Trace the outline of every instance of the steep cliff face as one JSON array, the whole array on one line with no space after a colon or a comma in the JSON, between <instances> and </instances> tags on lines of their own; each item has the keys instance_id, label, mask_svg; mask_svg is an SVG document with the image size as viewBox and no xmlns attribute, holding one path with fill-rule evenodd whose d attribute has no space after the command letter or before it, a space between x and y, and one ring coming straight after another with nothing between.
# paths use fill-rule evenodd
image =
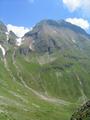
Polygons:
<instances>
[{"instance_id":1,"label":"steep cliff face","mask_svg":"<svg viewBox=\"0 0 90 120\"><path fill-rule=\"evenodd\" d=\"M8 43L12 45L16 45L17 43L17 38L19 37L16 36L14 32L10 31L8 37Z\"/></svg>"},{"instance_id":2,"label":"steep cliff face","mask_svg":"<svg viewBox=\"0 0 90 120\"><path fill-rule=\"evenodd\" d=\"M2 43L6 41L6 36L7 28L0 20L0 43Z\"/></svg>"}]
</instances>

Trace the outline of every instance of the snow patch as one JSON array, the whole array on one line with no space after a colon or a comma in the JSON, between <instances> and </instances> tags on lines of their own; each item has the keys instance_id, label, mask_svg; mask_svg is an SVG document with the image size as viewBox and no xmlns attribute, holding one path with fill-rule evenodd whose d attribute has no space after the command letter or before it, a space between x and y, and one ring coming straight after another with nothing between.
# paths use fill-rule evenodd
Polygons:
<instances>
[{"instance_id":1,"label":"snow patch","mask_svg":"<svg viewBox=\"0 0 90 120\"><path fill-rule=\"evenodd\" d=\"M71 42L76 43L76 40L74 39L71 40L73 41Z\"/></svg>"},{"instance_id":2,"label":"snow patch","mask_svg":"<svg viewBox=\"0 0 90 120\"><path fill-rule=\"evenodd\" d=\"M18 38L16 39L17 43L15 43L19 46L20 46L22 42L22 38Z\"/></svg>"},{"instance_id":3,"label":"snow patch","mask_svg":"<svg viewBox=\"0 0 90 120\"><path fill-rule=\"evenodd\" d=\"M5 56L6 52L3 46L1 44L0 46L1 51L2 49L3 56Z\"/></svg>"},{"instance_id":4,"label":"snow patch","mask_svg":"<svg viewBox=\"0 0 90 120\"><path fill-rule=\"evenodd\" d=\"M33 45L35 42L36 41L31 41L29 46L30 50L34 51L32 50L34 50Z\"/></svg>"},{"instance_id":5,"label":"snow patch","mask_svg":"<svg viewBox=\"0 0 90 120\"><path fill-rule=\"evenodd\" d=\"M15 33L18 38L16 39L17 41L17 45L20 46L22 41L24 40L22 38L25 34L26 33L32 30L33 28L34 27L29 28L21 26L17 26L10 24L8 24L7 27L8 32L6 33L7 37L8 40L8 33L11 31Z\"/></svg>"},{"instance_id":6,"label":"snow patch","mask_svg":"<svg viewBox=\"0 0 90 120\"><path fill-rule=\"evenodd\" d=\"M56 30L52 30L54 31L52 32L56 34L58 32Z\"/></svg>"},{"instance_id":7,"label":"snow patch","mask_svg":"<svg viewBox=\"0 0 90 120\"><path fill-rule=\"evenodd\" d=\"M7 42L9 39L9 32L4 33L6 34Z\"/></svg>"}]
</instances>

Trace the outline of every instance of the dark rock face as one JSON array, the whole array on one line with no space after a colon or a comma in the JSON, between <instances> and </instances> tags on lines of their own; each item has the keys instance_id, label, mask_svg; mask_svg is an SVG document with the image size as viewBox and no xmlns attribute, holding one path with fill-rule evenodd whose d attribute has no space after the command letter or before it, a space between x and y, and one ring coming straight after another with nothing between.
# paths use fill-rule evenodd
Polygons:
<instances>
[{"instance_id":1,"label":"dark rock face","mask_svg":"<svg viewBox=\"0 0 90 120\"><path fill-rule=\"evenodd\" d=\"M9 33L9 38L8 43L12 45L16 45L16 39L18 38L11 30Z\"/></svg>"},{"instance_id":2,"label":"dark rock face","mask_svg":"<svg viewBox=\"0 0 90 120\"><path fill-rule=\"evenodd\" d=\"M25 55L25 56L30 53L30 49L26 47L27 48L23 47L25 48L19 48L19 50L20 54Z\"/></svg>"},{"instance_id":3,"label":"dark rock face","mask_svg":"<svg viewBox=\"0 0 90 120\"><path fill-rule=\"evenodd\" d=\"M0 43L3 44L7 44L8 43L12 45L16 45L16 39L18 38L15 34L15 33L11 31L9 33L6 26L3 22L0 22ZM7 36L8 36L8 37L7 38Z\"/></svg>"},{"instance_id":4,"label":"dark rock face","mask_svg":"<svg viewBox=\"0 0 90 120\"><path fill-rule=\"evenodd\" d=\"M90 100L88 101L83 105L75 112L73 114L71 118L71 120L82 120L88 117L90 117Z\"/></svg>"}]
</instances>

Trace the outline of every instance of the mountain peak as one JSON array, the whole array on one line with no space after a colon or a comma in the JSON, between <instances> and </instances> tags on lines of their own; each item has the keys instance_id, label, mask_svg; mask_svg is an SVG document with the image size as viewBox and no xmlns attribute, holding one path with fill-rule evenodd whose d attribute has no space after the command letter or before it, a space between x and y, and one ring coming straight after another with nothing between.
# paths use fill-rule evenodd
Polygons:
<instances>
[{"instance_id":1,"label":"mountain peak","mask_svg":"<svg viewBox=\"0 0 90 120\"><path fill-rule=\"evenodd\" d=\"M36 24L35 28L42 28L44 26L48 25L53 27L57 27L57 28L61 29L62 27L66 29L69 29L77 33L83 34L88 36L89 38L90 36L84 29L83 29L79 26L72 24L68 22L63 19L57 21L55 20L49 19L45 19L41 21L37 24Z\"/></svg>"},{"instance_id":2,"label":"mountain peak","mask_svg":"<svg viewBox=\"0 0 90 120\"><path fill-rule=\"evenodd\" d=\"M36 24L36 26L32 29L33 30L25 34L24 39L24 44L28 43L27 45L29 46L30 43L34 43L34 47L36 51L43 52L49 52L49 53L53 52L58 49L63 49L70 48L73 43L74 48L76 46L80 47L81 50L84 46L84 43L82 43L86 40L89 40L90 36L90 35L86 33L86 31L81 28L78 26L77 26L65 21L66 20L60 20L58 21L49 19L47 20L43 20ZM32 41L34 42L31 42Z\"/></svg>"}]
</instances>

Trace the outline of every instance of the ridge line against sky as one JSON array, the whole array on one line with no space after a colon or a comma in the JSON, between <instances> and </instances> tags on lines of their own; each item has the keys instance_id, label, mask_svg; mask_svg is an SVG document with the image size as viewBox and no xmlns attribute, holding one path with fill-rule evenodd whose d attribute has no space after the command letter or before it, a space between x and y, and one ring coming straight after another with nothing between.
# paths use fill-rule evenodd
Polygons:
<instances>
[{"instance_id":1,"label":"ridge line against sky","mask_svg":"<svg viewBox=\"0 0 90 120\"><path fill-rule=\"evenodd\" d=\"M0 20L4 21L6 23L4 24L9 24L9 26L11 25L13 30L15 28L16 31L22 30L24 34L24 32L27 31L38 22L43 19L56 19L54 20L65 19L67 21L72 23L73 24L78 25L89 32L90 32L90 18L89 14L90 10L90 0L0 0ZM23 27L18 27L18 26L22 26Z\"/></svg>"}]
</instances>

